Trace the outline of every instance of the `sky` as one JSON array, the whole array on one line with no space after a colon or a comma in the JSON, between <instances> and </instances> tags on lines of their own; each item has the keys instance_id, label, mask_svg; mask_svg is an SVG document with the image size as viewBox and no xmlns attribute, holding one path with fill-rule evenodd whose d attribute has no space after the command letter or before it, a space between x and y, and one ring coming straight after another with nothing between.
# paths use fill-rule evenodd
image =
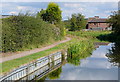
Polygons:
<instances>
[{"instance_id":1,"label":"sky","mask_svg":"<svg viewBox=\"0 0 120 82\"><path fill-rule=\"evenodd\" d=\"M71 15L75 13L79 13L83 14L86 18L96 16L100 16L102 18L106 18L113 13L110 12L114 11L117 11L118 9L118 2L54 2L57 3L59 5L62 11L62 19L65 20L66 20L71 17ZM21 12L22 13L24 13L28 11L30 12L28 13L35 14L42 9L46 9L48 4L50 3L48 2L3 2L1 3L2 5L2 15L16 15Z\"/></svg>"}]
</instances>

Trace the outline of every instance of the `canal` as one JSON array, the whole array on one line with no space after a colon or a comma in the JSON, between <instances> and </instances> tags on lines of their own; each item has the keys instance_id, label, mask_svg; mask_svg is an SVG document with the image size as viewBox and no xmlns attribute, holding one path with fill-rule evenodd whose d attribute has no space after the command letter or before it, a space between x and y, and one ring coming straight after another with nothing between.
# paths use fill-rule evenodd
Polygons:
<instances>
[{"instance_id":1,"label":"canal","mask_svg":"<svg viewBox=\"0 0 120 82\"><path fill-rule=\"evenodd\" d=\"M50 55L39 59L34 62L29 64L25 66L23 66L15 70L9 74L5 76L0 80L3 82L4 82L7 80L18 80L16 81L26 80L30 81L35 80L45 81L46 80L118 80L119 74L118 72L120 72L118 67L120 67L120 44L118 43L110 43L106 44L102 43L95 43L95 49L94 49L88 53L73 55L69 55L67 52L69 51L64 51L51 54ZM87 52L90 50L86 51Z\"/></svg>"},{"instance_id":2,"label":"canal","mask_svg":"<svg viewBox=\"0 0 120 82\"><path fill-rule=\"evenodd\" d=\"M112 43L110 43L106 45L100 45L94 50L93 51L90 56L89 54L88 57L82 59L82 58L78 61L79 60L74 60L67 57L68 58L64 58L57 60L57 63L56 65L52 65L51 68L51 72L50 70L42 73L41 72L38 76L38 72L31 74L24 78L22 79L26 79L25 80L31 77L36 77L33 79L40 80L44 80L42 81L47 80L118 80L118 65L114 65L113 62L111 62L107 55L109 55L110 51L112 51L112 50L115 45ZM56 61L52 62L55 63ZM37 70L39 71L42 69Z\"/></svg>"}]
</instances>

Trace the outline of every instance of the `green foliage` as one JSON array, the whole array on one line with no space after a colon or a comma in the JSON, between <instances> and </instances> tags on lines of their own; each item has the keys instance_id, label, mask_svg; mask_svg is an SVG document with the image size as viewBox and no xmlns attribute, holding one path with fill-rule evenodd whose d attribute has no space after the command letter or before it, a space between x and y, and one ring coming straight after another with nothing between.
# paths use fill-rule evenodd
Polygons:
<instances>
[{"instance_id":1,"label":"green foliage","mask_svg":"<svg viewBox=\"0 0 120 82\"><path fill-rule=\"evenodd\" d=\"M88 41L81 41L74 43L71 45L70 46L68 49L68 55L67 59L68 63L70 63L74 65L80 65L80 59L86 58L86 57L90 56L90 54L92 51L93 47L93 43Z\"/></svg>"},{"instance_id":2,"label":"green foliage","mask_svg":"<svg viewBox=\"0 0 120 82\"><path fill-rule=\"evenodd\" d=\"M46 10L41 9L41 11L37 13L37 18L44 19L42 20L46 21Z\"/></svg>"},{"instance_id":3,"label":"green foliage","mask_svg":"<svg viewBox=\"0 0 120 82\"><path fill-rule=\"evenodd\" d=\"M62 19L61 13L62 11L60 9L58 4L54 3L49 3L47 9L45 10L42 9L41 11L37 13L37 18L41 18L45 21L55 25L57 27L59 27L53 30L57 31L56 37L58 37L62 39L66 34L65 27L64 23L60 20Z\"/></svg>"},{"instance_id":4,"label":"green foliage","mask_svg":"<svg viewBox=\"0 0 120 82\"><path fill-rule=\"evenodd\" d=\"M120 35L120 13L118 12L113 12L113 16L112 14L109 20L110 24L111 23L113 30L115 34ZM119 11L120 11L120 10L119 9Z\"/></svg>"},{"instance_id":5,"label":"green foliage","mask_svg":"<svg viewBox=\"0 0 120 82\"><path fill-rule=\"evenodd\" d=\"M101 38L99 39L106 40L114 42L114 46L112 46L112 48L108 51L110 52L106 54L106 55L111 63L114 63L112 64L120 67L120 10L116 12L113 12L113 15L111 15L109 20L108 20L110 23L112 27L113 32L112 33L107 35L103 35L99 36Z\"/></svg>"},{"instance_id":6,"label":"green foliage","mask_svg":"<svg viewBox=\"0 0 120 82\"><path fill-rule=\"evenodd\" d=\"M107 34L102 34L96 37L100 40L103 41L105 41L113 42L117 41L117 35L116 34L112 32L113 33Z\"/></svg>"},{"instance_id":7,"label":"green foliage","mask_svg":"<svg viewBox=\"0 0 120 82\"><path fill-rule=\"evenodd\" d=\"M108 51L110 52L105 55L109 58L109 61L115 65L120 67L120 42L115 42L114 46L112 46L112 48Z\"/></svg>"},{"instance_id":8,"label":"green foliage","mask_svg":"<svg viewBox=\"0 0 120 82\"><path fill-rule=\"evenodd\" d=\"M65 36L66 35L66 31L65 26L63 22L60 22L54 25L60 29L60 36L61 38Z\"/></svg>"},{"instance_id":9,"label":"green foliage","mask_svg":"<svg viewBox=\"0 0 120 82\"><path fill-rule=\"evenodd\" d=\"M78 31L74 32L70 31L67 33L72 35L81 37L86 38L93 41L93 40L97 41L98 40L99 42L98 37L101 38L100 35L106 35L111 33L113 31Z\"/></svg>"},{"instance_id":10,"label":"green foliage","mask_svg":"<svg viewBox=\"0 0 120 82\"><path fill-rule=\"evenodd\" d=\"M68 19L69 20L64 20L64 22L65 28L69 30L70 28L70 20Z\"/></svg>"},{"instance_id":11,"label":"green foliage","mask_svg":"<svg viewBox=\"0 0 120 82\"><path fill-rule=\"evenodd\" d=\"M56 79L59 78L62 71L62 68L61 67L52 72L48 75L48 78L52 79Z\"/></svg>"},{"instance_id":12,"label":"green foliage","mask_svg":"<svg viewBox=\"0 0 120 82\"><path fill-rule=\"evenodd\" d=\"M72 18L67 21L67 22L65 23L70 24L65 27L69 28L70 31L74 31L84 29L86 26L87 21L86 21L84 16L81 14L72 14Z\"/></svg>"},{"instance_id":13,"label":"green foliage","mask_svg":"<svg viewBox=\"0 0 120 82\"><path fill-rule=\"evenodd\" d=\"M70 29L70 31L73 31L78 30L77 21L75 16L73 14L71 20L70 26L71 24Z\"/></svg>"},{"instance_id":14,"label":"green foliage","mask_svg":"<svg viewBox=\"0 0 120 82\"><path fill-rule=\"evenodd\" d=\"M53 23L60 22L62 17L61 16L61 12L62 12L59 7L56 3L49 3L49 4L46 10L47 17L47 21L50 21L48 22Z\"/></svg>"},{"instance_id":15,"label":"green foliage","mask_svg":"<svg viewBox=\"0 0 120 82\"><path fill-rule=\"evenodd\" d=\"M27 14L24 15L20 14L17 16L13 16L9 18L2 19L2 27L3 25L2 30L2 51L5 52L12 51L16 51L23 50L25 48L32 47L30 46L38 47L39 47L39 46L54 40L58 40L61 39L62 33L61 35L61 31L60 28L58 28L54 25L47 23L38 18L32 17L34 16L30 16ZM60 32L59 32L56 30L54 29L58 29Z\"/></svg>"},{"instance_id":16,"label":"green foliage","mask_svg":"<svg viewBox=\"0 0 120 82\"><path fill-rule=\"evenodd\" d=\"M47 22L54 24L60 22L62 18L61 14L62 10L61 12L59 5L55 3L51 2L53 3L49 3L47 9L45 10L41 10L38 14L38 16L43 17L41 18L45 21L49 21Z\"/></svg>"},{"instance_id":17,"label":"green foliage","mask_svg":"<svg viewBox=\"0 0 120 82\"><path fill-rule=\"evenodd\" d=\"M0 66L3 66L1 67L2 69L2 73L4 73L9 72L9 71L18 67L24 64L28 63L37 59L41 57L47 56L48 55L54 52L57 52L58 50L65 49L65 50L70 47L73 43L74 46L74 43L78 43L79 42L83 43L85 41L88 40L86 41L91 41L91 38L91 37L95 37L93 38L92 39L96 39L98 38L94 38L97 36L101 34L107 34L112 32L108 31L91 31L85 32L79 31L81 32L67 32L68 34L74 36L69 42L62 43L54 47L47 50L35 53L27 56L23 57L8 61L1 63ZM72 59L67 60L70 61L69 64L71 62L72 65L73 63L72 64ZM89 50L85 50L88 52L84 52L85 54L89 53L91 53L87 51ZM74 60L73 60L74 63L76 61ZM76 62L79 64L81 63ZM80 41L84 41L83 42L82 42ZM91 54L87 54L89 55ZM74 65L76 65L75 63ZM89 37L86 37L87 36ZM81 38L78 38L79 37Z\"/></svg>"}]
</instances>

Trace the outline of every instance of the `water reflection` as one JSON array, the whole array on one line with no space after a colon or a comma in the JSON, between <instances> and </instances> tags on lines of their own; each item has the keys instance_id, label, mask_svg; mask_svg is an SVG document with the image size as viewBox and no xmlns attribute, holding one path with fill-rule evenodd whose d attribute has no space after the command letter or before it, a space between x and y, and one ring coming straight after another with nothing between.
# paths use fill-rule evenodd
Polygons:
<instances>
[{"instance_id":1,"label":"water reflection","mask_svg":"<svg viewBox=\"0 0 120 82\"><path fill-rule=\"evenodd\" d=\"M87 51L80 54L73 54L75 55L69 54L67 56L67 63L77 66L79 66L81 63L81 61L79 60L84 59L90 56L92 51L92 49L88 49Z\"/></svg>"},{"instance_id":2,"label":"water reflection","mask_svg":"<svg viewBox=\"0 0 120 82\"><path fill-rule=\"evenodd\" d=\"M110 48L111 50L111 46L114 44L111 44L107 45L102 45L97 48L95 48L97 49L93 51L91 56L87 54L82 57L76 56L75 57L70 55L68 55L67 62L63 67L62 65L62 73L61 73L59 78L56 79L61 80L118 80L118 68L117 66L113 66L112 63L109 62L107 56L106 58L106 53L110 52L109 51ZM47 78L46 80L47 80L51 78Z\"/></svg>"},{"instance_id":3,"label":"water reflection","mask_svg":"<svg viewBox=\"0 0 120 82\"><path fill-rule=\"evenodd\" d=\"M106 55L111 63L113 63L113 65L118 66L120 67L120 42L115 42L115 43L109 51L110 52L106 54Z\"/></svg>"},{"instance_id":4,"label":"water reflection","mask_svg":"<svg viewBox=\"0 0 120 82\"><path fill-rule=\"evenodd\" d=\"M80 65L80 58L76 56L68 55L67 60L67 62L76 66Z\"/></svg>"},{"instance_id":5,"label":"water reflection","mask_svg":"<svg viewBox=\"0 0 120 82\"><path fill-rule=\"evenodd\" d=\"M48 75L48 78L51 79L56 79L60 78L60 75L62 71L62 68L61 67L59 68Z\"/></svg>"},{"instance_id":6,"label":"water reflection","mask_svg":"<svg viewBox=\"0 0 120 82\"><path fill-rule=\"evenodd\" d=\"M103 45L101 46L95 50L93 52L91 56L85 59L80 60L81 64L78 66L73 66L75 65L65 64L67 65L63 66L63 70L61 74L61 77L59 79L65 80L69 80L67 79L72 80L117 80L118 78L118 69L115 65L114 67L110 62L109 63L107 57L105 56L107 52L108 54L109 50L110 48L111 50L111 46L114 44L110 44L107 46L103 46Z\"/></svg>"},{"instance_id":7,"label":"water reflection","mask_svg":"<svg viewBox=\"0 0 120 82\"><path fill-rule=\"evenodd\" d=\"M43 82L47 79L51 79L52 80L60 78L60 75L62 71L62 67L58 68L54 71L49 74L48 74L45 76L39 79L40 82Z\"/></svg>"}]
</instances>

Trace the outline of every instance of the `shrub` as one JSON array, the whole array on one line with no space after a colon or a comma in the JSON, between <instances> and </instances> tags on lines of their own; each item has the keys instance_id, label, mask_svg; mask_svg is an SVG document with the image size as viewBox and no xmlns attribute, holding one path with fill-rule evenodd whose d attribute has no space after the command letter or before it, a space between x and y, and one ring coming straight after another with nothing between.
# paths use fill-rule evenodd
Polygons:
<instances>
[{"instance_id":1,"label":"shrub","mask_svg":"<svg viewBox=\"0 0 120 82\"><path fill-rule=\"evenodd\" d=\"M58 28L54 25L50 24L49 23L45 22L39 18L36 18L32 16L27 15L23 15L19 14L18 16L14 16L7 18L2 19L2 51L5 52L12 51L16 51L23 50L25 48L32 47L30 46L39 47L37 46L42 45L51 41L55 40L59 40L62 38L60 38L62 34L59 33L58 32L58 30L61 32L60 28ZM57 31L55 30L53 29L57 29ZM56 35L57 33L59 34L57 35Z\"/></svg>"},{"instance_id":2,"label":"shrub","mask_svg":"<svg viewBox=\"0 0 120 82\"><path fill-rule=\"evenodd\" d=\"M66 35L66 31L65 26L63 22L60 22L54 25L60 29L60 38L64 37Z\"/></svg>"}]
</instances>

